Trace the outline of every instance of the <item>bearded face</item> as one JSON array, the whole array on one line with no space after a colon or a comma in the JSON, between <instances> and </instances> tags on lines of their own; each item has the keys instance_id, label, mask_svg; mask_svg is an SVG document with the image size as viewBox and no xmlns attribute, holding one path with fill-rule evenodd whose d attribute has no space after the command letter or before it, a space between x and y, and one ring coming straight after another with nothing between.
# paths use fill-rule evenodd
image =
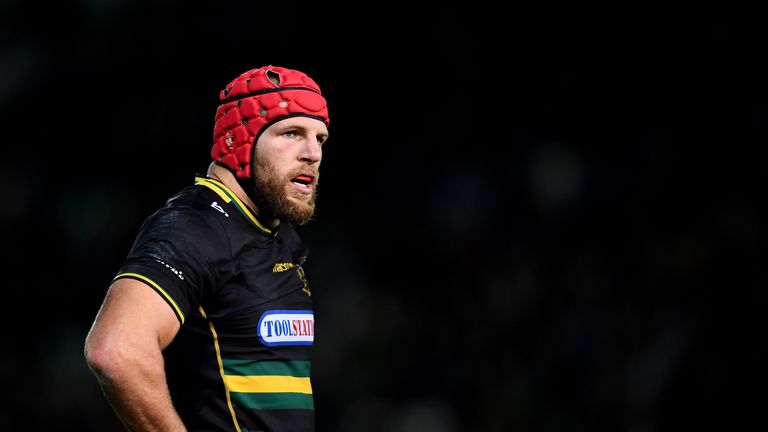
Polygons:
<instances>
[{"instance_id":1,"label":"bearded face","mask_svg":"<svg viewBox=\"0 0 768 432\"><path fill-rule=\"evenodd\" d=\"M254 146L252 169L255 189L251 195L258 210L265 218L272 218L299 224L307 223L313 216L318 183L319 169L322 157L322 147L328 137L327 126L323 121L305 116L296 116L280 120L267 127L258 138Z\"/></svg>"},{"instance_id":2,"label":"bearded face","mask_svg":"<svg viewBox=\"0 0 768 432\"><path fill-rule=\"evenodd\" d=\"M288 172L282 172L266 157L257 150L255 154L254 169L254 180L256 189L255 198L255 203L259 210L272 217L300 225L304 224L311 220L314 213L319 174L316 170L304 167L295 169Z\"/></svg>"}]
</instances>

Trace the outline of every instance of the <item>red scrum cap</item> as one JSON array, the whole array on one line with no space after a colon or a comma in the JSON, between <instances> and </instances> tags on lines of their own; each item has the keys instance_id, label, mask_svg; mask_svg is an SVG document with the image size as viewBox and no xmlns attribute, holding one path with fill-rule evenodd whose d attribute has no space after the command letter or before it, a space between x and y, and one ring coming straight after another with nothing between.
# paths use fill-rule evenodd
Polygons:
<instances>
[{"instance_id":1,"label":"red scrum cap","mask_svg":"<svg viewBox=\"0 0 768 432\"><path fill-rule=\"evenodd\" d=\"M220 93L221 104L216 111L213 137L214 143L211 152L213 160L225 166L240 179L251 178L253 147L261 133L271 124L288 117L301 116L315 118L329 124L327 103L315 81L304 73L299 71L275 66L266 66L245 72L231 82Z\"/></svg>"}]
</instances>

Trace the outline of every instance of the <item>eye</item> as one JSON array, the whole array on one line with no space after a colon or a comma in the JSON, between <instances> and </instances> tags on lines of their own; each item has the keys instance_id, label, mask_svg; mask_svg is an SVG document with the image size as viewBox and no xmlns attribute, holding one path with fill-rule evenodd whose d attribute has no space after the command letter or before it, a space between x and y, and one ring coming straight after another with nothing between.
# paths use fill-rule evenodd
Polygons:
<instances>
[{"instance_id":1,"label":"eye","mask_svg":"<svg viewBox=\"0 0 768 432\"><path fill-rule=\"evenodd\" d=\"M281 134L287 138L293 139L294 138L297 136L297 132L294 130L290 130L283 132L283 134Z\"/></svg>"},{"instance_id":2,"label":"eye","mask_svg":"<svg viewBox=\"0 0 768 432\"><path fill-rule=\"evenodd\" d=\"M324 135L319 135L316 137L319 145L323 145L328 139L328 136Z\"/></svg>"}]
</instances>

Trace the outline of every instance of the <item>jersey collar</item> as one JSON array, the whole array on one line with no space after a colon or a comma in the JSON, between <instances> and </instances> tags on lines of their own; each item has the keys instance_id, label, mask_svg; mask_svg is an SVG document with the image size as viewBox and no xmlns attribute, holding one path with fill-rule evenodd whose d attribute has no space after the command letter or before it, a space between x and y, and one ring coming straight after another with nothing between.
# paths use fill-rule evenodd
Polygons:
<instances>
[{"instance_id":1,"label":"jersey collar","mask_svg":"<svg viewBox=\"0 0 768 432\"><path fill-rule=\"evenodd\" d=\"M268 228L257 219L253 211L243 202L226 186L221 182L212 178L197 176L195 179L195 185L200 185L209 188L220 196L224 202L229 203L231 202L237 209L256 229L265 234L273 237L277 235L277 231Z\"/></svg>"}]
</instances>

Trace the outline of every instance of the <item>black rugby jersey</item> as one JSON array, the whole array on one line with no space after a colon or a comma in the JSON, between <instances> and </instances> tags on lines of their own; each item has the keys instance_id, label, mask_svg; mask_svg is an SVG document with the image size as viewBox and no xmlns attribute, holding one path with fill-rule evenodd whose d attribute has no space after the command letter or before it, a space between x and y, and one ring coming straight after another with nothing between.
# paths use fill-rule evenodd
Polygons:
<instances>
[{"instance_id":1,"label":"black rugby jersey","mask_svg":"<svg viewBox=\"0 0 768 432\"><path fill-rule=\"evenodd\" d=\"M135 278L148 284L167 302L182 324L179 333L163 353L172 401L189 431L310 431L314 429L314 411L310 372L310 351L314 338L314 316L308 283L302 266L308 252L289 223L282 223L277 231L265 227L233 192L217 180L197 176L195 183L168 200L165 206L146 219L117 278Z\"/></svg>"}]
</instances>

